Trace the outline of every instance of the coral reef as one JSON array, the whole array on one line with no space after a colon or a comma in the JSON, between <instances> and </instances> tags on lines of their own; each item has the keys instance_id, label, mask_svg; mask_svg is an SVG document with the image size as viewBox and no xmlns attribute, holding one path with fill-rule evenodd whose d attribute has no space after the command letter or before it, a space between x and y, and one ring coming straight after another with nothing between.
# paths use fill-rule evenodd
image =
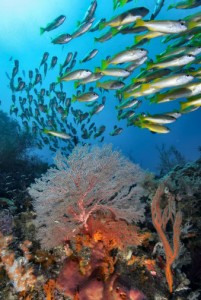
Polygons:
<instances>
[{"instance_id":1,"label":"coral reef","mask_svg":"<svg viewBox=\"0 0 201 300\"><path fill-rule=\"evenodd\" d=\"M56 159L57 167L51 169L31 186L35 199L32 207L32 200L26 192L20 196L22 204L21 208L15 199L5 197L0 198L1 211L0 216L1 231L0 240L0 299L31 300L36 299L59 300L94 300L98 299L117 300L156 300L160 299L173 300L199 299L201 286L200 260L201 238L200 240L201 224L200 219L201 161L176 167L163 178L158 180L123 158L117 151L112 152L110 147L104 147L96 150L86 147L77 147L69 158L58 155ZM121 169L128 165L126 175ZM61 220L55 217L57 213L61 213ZM38 216L41 221L44 216L44 222L38 222ZM39 201L44 202L41 209ZM43 239L40 245L38 238Z\"/></svg>"}]
</instances>

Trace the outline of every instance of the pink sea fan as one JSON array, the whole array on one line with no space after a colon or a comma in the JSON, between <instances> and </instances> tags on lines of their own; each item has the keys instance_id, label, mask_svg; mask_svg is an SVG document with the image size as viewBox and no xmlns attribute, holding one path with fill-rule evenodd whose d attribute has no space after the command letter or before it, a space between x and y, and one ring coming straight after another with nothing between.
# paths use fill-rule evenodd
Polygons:
<instances>
[{"instance_id":1,"label":"pink sea fan","mask_svg":"<svg viewBox=\"0 0 201 300\"><path fill-rule=\"evenodd\" d=\"M102 147L91 147L86 145L84 146L76 146L73 151L67 158L58 153L55 159L56 167L49 170L29 188L29 192L34 200L34 206L37 216L35 222L37 229L37 234L42 246L46 248L50 248L58 245L66 239L70 239L79 231L81 226L86 226L89 216L94 212L100 209L104 209L111 210L115 215L117 219L124 219L128 222L138 222L144 220L144 204L139 201L145 190L141 186L146 174L138 165L134 164L123 156L120 152L112 150L112 145L107 145Z\"/></svg>"}]
</instances>

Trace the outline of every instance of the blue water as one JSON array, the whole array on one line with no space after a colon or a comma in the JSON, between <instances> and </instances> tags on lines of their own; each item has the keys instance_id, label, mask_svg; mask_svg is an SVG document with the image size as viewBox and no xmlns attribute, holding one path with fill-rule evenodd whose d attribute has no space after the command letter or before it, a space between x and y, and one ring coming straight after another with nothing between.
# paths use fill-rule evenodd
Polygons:
<instances>
[{"instance_id":1,"label":"blue water","mask_svg":"<svg viewBox=\"0 0 201 300\"><path fill-rule=\"evenodd\" d=\"M41 85L35 86L39 92L42 87L48 89L50 83L56 81L59 71L59 66L65 59L68 52L78 52L77 63L73 69L86 68L92 71L101 64L101 60L109 55L113 55L133 44L134 38L133 34L115 36L110 40L103 43L94 42L94 38L102 35L104 31L88 32L64 45L53 45L50 40L61 33L72 33L77 25L77 21L82 20L91 2L90 0L59 1L53 0L37 0L33 1L21 0L0 0L0 7L1 16L0 21L0 39L1 43L0 68L1 87L0 96L2 110L9 113L12 93L9 87L9 81L4 72L12 74L15 59L19 60L19 76L23 77L23 70L25 73L25 79L28 83L28 71L39 67L44 51L49 52L48 66L50 66L52 56L58 56L58 62L54 70L48 70L47 75ZM125 121L117 121L117 112L114 107L118 104L114 91L102 94L96 89L99 94L106 96L106 105L102 112L92 118L90 122L95 122L98 128L101 124L106 126L104 143L112 143L114 147L121 150L126 155L143 167L155 172L159 163L159 154L156 148L164 144L167 148L173 144L188 160L194 160L198 158L199 154L198 148L201 144L201 109L184 115L175 122L169 125L170 133L166 134L153 134L146 129L142 129L133 126L127 127ZM100 0L95 15L95 22L104 17L108 20L113 16L133 7L144 6L151 11L144 19L149 19L155 4L155 0L137 1L132 1L122 8L113 10L112 1ZM200 10L198 9L178 10L174 9L167 11L167 4L177 2L168 0L157 17L156 20L179 20ZM180 108L177 100L171 103L156 105L150 105L144 99L142 106L135 112L156 113L162 113ZM156 54L163 52L168 45L161 42L162 38L156 38L140 47L148 50L148 57L154 59ZM40 27L46 25L61 14L66 16L65 22L55 30L40 35ZM55 154L46 147L41 150L34 149L41 157L50 162ZM99 51L95 58L88 62L81 65L79 61L90 51L96 47ZM76 93L72 82L64 82L64 90L69 98ZM120 135L113 137L109 135L115 125L124 129ZM85 111L89 110L84 103L76 102L73 107ZM87 142L94 144L100 144L97 139L90 138ZM24 91L16 93L16 97L26 97L26 93ZM140 67L133 73L133 77L140 72ZM74 124L78 131L78 136L80 126ZM17 119L21 123L20 112ZM48 105L49 98L47 96L45 100ZM67 117L72 121L72 115ZM95 86L94 82L88 86Z\"/></svg>"}]
</instances>

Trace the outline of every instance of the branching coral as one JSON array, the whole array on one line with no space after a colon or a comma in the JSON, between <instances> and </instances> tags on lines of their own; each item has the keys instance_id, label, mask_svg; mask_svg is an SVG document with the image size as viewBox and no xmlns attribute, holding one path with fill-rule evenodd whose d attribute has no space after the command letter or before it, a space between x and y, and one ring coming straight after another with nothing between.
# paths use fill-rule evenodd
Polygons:
<instances>
[{"instance_id":1,"label":"branching coral","mask_svg":"<svg viewBox=\"0 0 201 300\"><path fill-rule=\"evenodd\" d=\"M177 257L179 253L180 247L180 237L181 231L182 215L180 211L176 211L174 196L168 193L168 203L162 211L161 204L161 200L164 195L165 191L165 187L162 183L158 188L152 202L151 210L152 214L152 218L153 224L156 229L164 248L166 258L165 273L169 288L169 291L172 292L173 290L173 277L171 267L173 263ZM171 246L166 229L168 222L172 222L173 232L173 245Z\"/></svg>"}]
</instances>

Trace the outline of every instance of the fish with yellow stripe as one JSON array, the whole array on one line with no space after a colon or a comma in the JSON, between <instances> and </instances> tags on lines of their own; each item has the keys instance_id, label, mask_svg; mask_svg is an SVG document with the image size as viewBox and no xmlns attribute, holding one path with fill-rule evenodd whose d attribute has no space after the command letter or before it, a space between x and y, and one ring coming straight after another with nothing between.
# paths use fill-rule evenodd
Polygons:
<instances>
[{"instance_id":1,"label":"fish with yellow stripe","mask_svg":"<svg viewBox=\"0 0 201 300\"><path fill-rule=\"evenodd\" d=\"M111 20L107 21L101 23L99 27L100 30L104 29L106 26L117 27L118 27L132 23L136 21L136 20L145 16L149 13L149 10L147 8L143 7L139 7L135 8L128 10L125 12L112 18Z\"/></svg>"},{"instance_id":2,"label":"fish with yellow stripe","mask_svg":"<svg viewBox=\"0 0 201 300\"><path fill-rule=\"evenodd\" d=\"M138 60L143 57L147 55L147 50L141 48L137 48L135 49L130 49L122 51L113 56L111 59L105 60L102 61L101 69L103 70L107 68L109 64L118 64L135 61L136 60Z\"/></svg>"},{"instance_id":3,"label":"fish with yellow stripe","mask_svg":"<svg viewBox=\"0 0 201 300\"><path fill-rule=\"evenodd\" d=\"M186 102L180 102L181 113L187 109L191 108L192 107L201 107L201 95L195 95L197 96L189 97Z\"/></svg>"},{"instance_id":4,"label":"fish with yellow stripe","mask_svg":"<svg viewBox=\"0 0 201 300\"><path fill-rule=\"evenodd\" d=\"M135 24L134 27L146 27L148 30L153 31L160 32L168 34L169 33L179 33L187 31L188 28L185 22L186 21L175 21L157 20L145 21L141 19L137 19Z\"/></svg>"}]
</instances>

